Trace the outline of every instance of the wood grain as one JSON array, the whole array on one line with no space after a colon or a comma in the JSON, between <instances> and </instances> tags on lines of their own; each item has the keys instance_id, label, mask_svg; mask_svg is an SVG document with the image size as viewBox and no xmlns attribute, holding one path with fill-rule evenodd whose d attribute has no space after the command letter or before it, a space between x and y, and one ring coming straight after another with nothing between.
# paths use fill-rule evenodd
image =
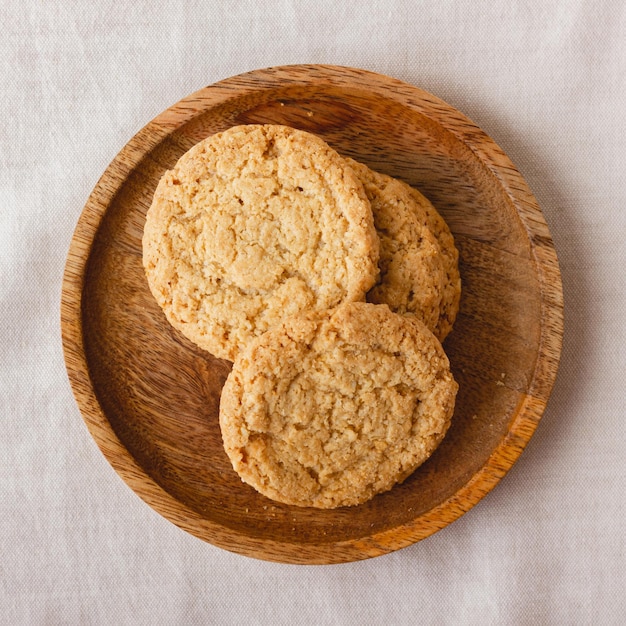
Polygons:
<instances>
[{"instance_id":1,"label":"wood grain","mask_svg":"<svg viewBox=\"0 0 626 626\"><path fill-rule=\"evenodd\" d=\"M563 332L563 305L559 268L551 237L541 212L525 181L501 149L465 116L431 94L391 78L352 68L309 65L269 68L231 78L198 91L161 114L130 140L102 175L80 216L67 258L61 305L61 325L68 376L86 424L107 459L128 485L155 510L185 530L222 548L257 558L294 563L336 563L373 557L417 542L457 519L494 487L519 456L541 418L557 372ZM460 389L452 427L436 454L403 484L361 506L327 511L291 507L268 500L237 479L223 450L217 417L220 391L231 366L196 348L168 324L148 290L141 263L141 239L145 215L160 176L190 147L208 135L239 123L282 123L317 133L340 152L418 187L445 216L458 242L463 289L459 318L445 345Z\"/></svg>"}]
</instances>

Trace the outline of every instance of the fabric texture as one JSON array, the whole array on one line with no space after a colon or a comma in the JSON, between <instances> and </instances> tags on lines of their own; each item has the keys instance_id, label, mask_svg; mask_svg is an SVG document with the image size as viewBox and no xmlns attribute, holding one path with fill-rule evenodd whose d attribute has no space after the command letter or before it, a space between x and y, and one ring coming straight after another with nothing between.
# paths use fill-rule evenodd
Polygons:
<instances>
[{"instance_id":1,"label":"fabric texture","mask_svg":"<svg viewBox=\"0 0 626 626\"><path fill-rule=\"evenodd\" d=\"M625 449L626 207L626 4L620 0L441 2L380 1L148 2L7 0L0 6L0 111L0 419L0 622L11 624L622 624L626 613L625 509L626 473ZM127 488L98 450L83 423L68 383L61 347L59 313L62 273L73 230L91 190L112 158L141 127L178 100L207 84L248 70L291 63L326 63L358 67L390 75L432 92L466 114L495 139L522 172L543 209L559 254L565 295L566 332L559 375L545 416L523 455L498 487L458 521L418 544L380 558L336 566L293 566L256 561L203 543L162 518Z\"/></svg>"}]
</instances>

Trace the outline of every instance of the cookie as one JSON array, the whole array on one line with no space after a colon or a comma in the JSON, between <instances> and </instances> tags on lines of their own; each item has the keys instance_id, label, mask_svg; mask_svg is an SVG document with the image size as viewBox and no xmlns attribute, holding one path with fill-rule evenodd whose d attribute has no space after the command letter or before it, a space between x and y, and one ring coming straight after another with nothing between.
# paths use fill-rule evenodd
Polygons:
<instances>
[{"instance_id":1,"label":"cookie","mask_svg":"<svg viewBox=\"0 0 626 626\"><path fill-rule=\"evenodd\" d=\"M444 284L442 299L440 320L434 332L442 342L451 331L459 311L461 291L461 281L458 264L459 258L458 250L455 245L453 236L446 222L433 205L421 192L400 180L414 200L418 216L434 235L440 247L444 269L447 279Z\"/></svg>"},{"instance_id":2,"label":"cookie","mask_svg":"<svg viewBox=\"0 0 626 626\"><path fill-rule=\"evenodd\" d=\"M345 159L362 183L371 205L376 230L380 240L379 276L376 284L367 294L366 301L377 304L387 304L393 312L401 314L415 314L433 333L438 327L441 315L443 290L447 279L444 269L442 255L438 242L416 210L415 202L403 183L389 176L379 173L352 159Z\"/></svg>"},{"instance_id":3,"label":"cookie","mask_svg":"<svg viewBox=\"0 0 626 626\"><path fill-rule=\"evenodd\" d=\"M146 217L143 239L143 263L151 291L171 324L197 345L219 357L232 361L248 341L266 331L285 317L304 310L325 310L346 301L362 300L376 280L379 244L369 203L359 180L338 154L321 139L309 133L278 125L243 125L209 137L184 154L173 169L163 174Z\"/></svg>"},{"instance_id":4,"label":"cookie","mask_svg":"<svg viewBox=\"0 0 626 626\"><path fill-rule=\"evenodd\" d=\"M433 206L421 193L402 181L378 172L350 158L345 159L363 184L371 204L376 228L381 242L379 266L380 272L377 283L367 295L367 302L388 304L394 312L402 314L416 314L442 342L452 329L459 306L461 284L458 268L458 253L451 233L446 223Z\"/></svg>"},{"instance_id":5,"label":"cookie","mask_svg":"<svg viewBox=\"0 0 626 626\"><path fill-rule=\"evenodd\" d=\"M269 498L293 505L326 508L360 504L401 482L431 455L446 433L452 416L457 388L440 342L415 316L399 316L384 305L356 302L341 304L337 309L293 316L250 343L235 362L221 394L220 423L225 450L241 479Z\"/></svg>"}]
</instances>

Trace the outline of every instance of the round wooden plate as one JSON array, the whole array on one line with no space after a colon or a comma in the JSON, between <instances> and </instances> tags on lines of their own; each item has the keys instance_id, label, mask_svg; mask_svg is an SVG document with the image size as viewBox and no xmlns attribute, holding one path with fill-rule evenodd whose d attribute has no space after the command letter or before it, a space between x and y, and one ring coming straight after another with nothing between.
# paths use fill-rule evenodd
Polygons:
<instances>
[{"instance_id":1,"label":"round wooden plate","mask_svg":"<svg viewBox=\"0 0 626 626\"><path fill-rule=\"evenodd\" d=\"M237 76L202 89L162 113L129 141L102 175L80 216L68 255L63 282L61 321L66 364L71 384L87 426L106 458L131 488L159 513L189 533L223 548L257 558L294 563L337 563L373 557L417 542L457 519L493 488L519 456L541 418L556 375L562 340L562 289L557 259L546 222L526 183L502 150L470 120L441 100L413 86L388 77L356 69L334 66L304 65L264 69ZM460 387L452 426L437 452L404 483L360 506L328 510L293 507L270 501L239 480L223 451L218 419L220 392L231 365L195 347L169 325L150 293L143 271L141 239L146 212L159 178L185 151L210 134L242 123L281 123L316 133L341 153L420 188L446 218L459 248L463 293L456 327L444 344Z\"/></svg>"}]
</instances>

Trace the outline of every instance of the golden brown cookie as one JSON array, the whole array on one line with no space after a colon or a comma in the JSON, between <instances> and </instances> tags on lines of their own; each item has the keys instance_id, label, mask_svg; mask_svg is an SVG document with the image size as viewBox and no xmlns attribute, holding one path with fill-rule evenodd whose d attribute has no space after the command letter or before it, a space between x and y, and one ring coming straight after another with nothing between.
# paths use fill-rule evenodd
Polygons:
<instances>
[{"instance_id":1,"label":"golden brown cookie","mask_svg":"<svg viewBox=\"0 0 626 626\"><path fill-rule=\"evenodd\" d=\"M273 326L284 317L305 310L324 310L345 301L362 300L376 280L379 245L369 204L360 181L333 149L311 133L276 125L245 125L211 136L188 151L160 180L146 218L143 240L143 261L151 291L172 325L199 346L222 358L233 360L247 342Z\"/></svg>"},{"instance_id":2,"label":"golden brown cookie","mask_svg":"<svg viewBox=\"0 0 626 626\"><path fill-rule=\"evenodd\" d=\"M391 177L374 171L365 165L349 158L345 159L362 183L371 205L376 230L380 240L379 276L376 284L367 294L366 301L377 304L387 304L393 312L401 314L414 314L434 333L440 324L444 286L447 280L440 247L434 236L419 214L419 210L404 183Z\"/></svg>"},{"instance_id":3,"label":"golden brown cookie","mask_svg":"<svg viewBox=\"0 0 626 626\"><path fill-rule=\"evenodd\" d=\"M422 322L413 316L402 316L392 313L386 305L347 302L333 310L293 316L250 343L235 362L221 395L220 422L225 449L240 478L271 499L294 505L330 508L361 503L403 480L431 455L446 433L451 420L457 389L441 344Z\"/></svg>"},{"instance_id":4,"label":"golden brown cookie","mask_svg":"<svg viewBox=\"0 0 626 626\"><path fill-rule=\"evenodd\" d=\"M461 291L461 281L458 264L459 254L454 242L453 236L446 222L433 205L421 192L401 181L415 202L416 211L420 219L430 229L438 243L441 251L444 270L447 277L443 289L440 320L434 332L441 341L451 332L459 310Z\"/></svg>"},{"instance_id":5,"label":"golden brown cookie","mask_svg":"<svg viewBox=\"0 0 626 626\"><path fill-rule=\"evenodd\" d=\"M402 314L410 313L417 314L442 342L452 329L459 307L461 284L458 266L458 254L453 237L446 223L430 202L418 191L402 181L376 171L348 157L346 162L355 172L363 184L372 206L376 228L381 242L379 266L380 274L377 283L367 295L368 302L388 304L393 311Z\"/></svg>"}]
</instances>

